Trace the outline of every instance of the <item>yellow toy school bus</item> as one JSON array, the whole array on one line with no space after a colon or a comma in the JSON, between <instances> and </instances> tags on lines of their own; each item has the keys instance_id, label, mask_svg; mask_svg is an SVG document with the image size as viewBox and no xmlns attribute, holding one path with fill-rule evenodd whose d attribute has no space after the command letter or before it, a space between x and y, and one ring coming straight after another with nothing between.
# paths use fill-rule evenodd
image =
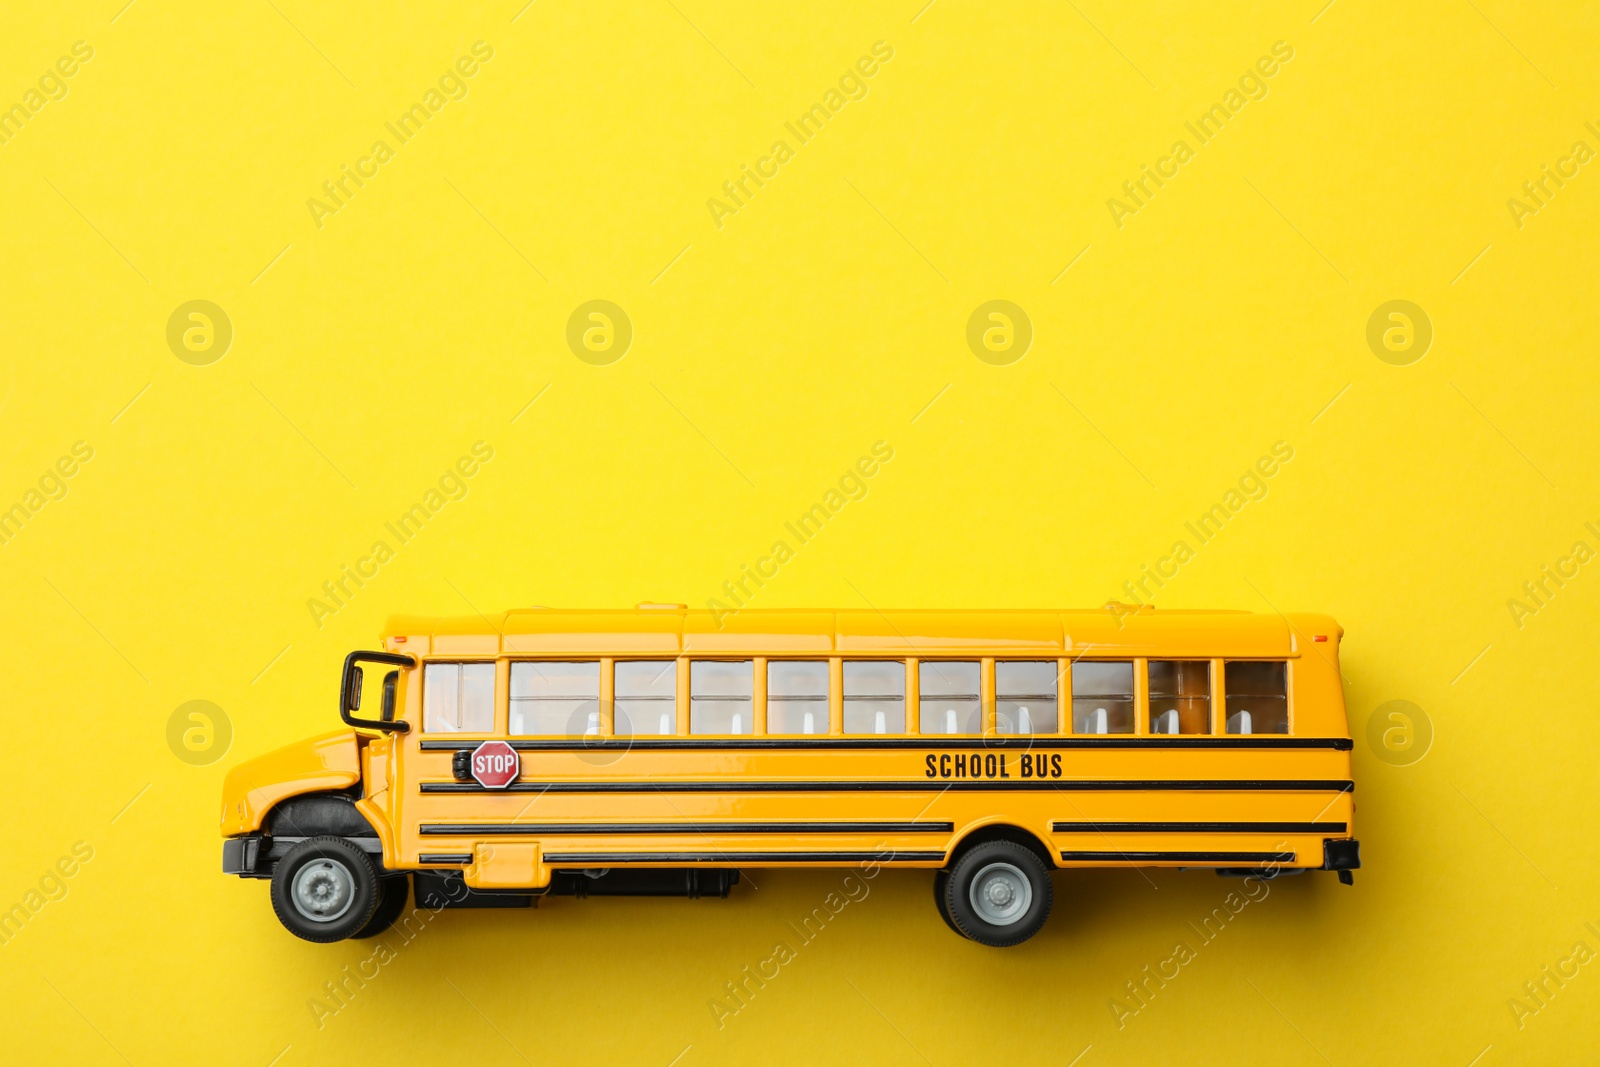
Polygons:
<instances>
[{"instance_id":1,"label":"yellow toy school bus","mask_svg":"<svg viewBox=\"0 0 1600 1067\"><path fill-rule=\"evenodd\" d=\"M627 611L519 610L488 619L393 618L377 651L352 652L344 665L339 712L348 728L254 759L229 773L223 795L224 873L270 880L273 909L290 932L317 943L377 934L397 918L414 886L418 903L434 906L526 906L542 895L640 894L726 897L741 867L840 866L869 861L933 871L937 911L954 932L987 945L1014 945L1038 931L1050 911L1052 869L1142 866L1214 868L1222 874L1334 872L1347 884L1360 859L1352 828L1351 744L1337 660L1342 629L1328 616L1139 610L1113 605L1094 611L744 611L727 618L670 604Z\"/></svg>"}]
</instances>

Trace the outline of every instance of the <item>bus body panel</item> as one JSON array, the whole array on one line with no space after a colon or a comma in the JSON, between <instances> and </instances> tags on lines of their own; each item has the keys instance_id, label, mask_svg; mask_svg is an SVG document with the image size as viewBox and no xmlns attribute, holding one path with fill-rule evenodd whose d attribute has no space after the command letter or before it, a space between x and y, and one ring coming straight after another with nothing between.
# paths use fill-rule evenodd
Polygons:
<instances>
[{"instance_id":1,"label":"bus body panel","mask_svg":"<svg viewBox=\"0 0 1600 1067\"><path fill-rule=\"evenodd\" d=\"M402 801L400 866L454 865L480 841L538 841L551 867L710 865L784 866L796 862L846 866L875 855L890 865L944 866L954 845L978 828L998 823L1026 830L1046 846L1055 865L1246 866L1251 858L1161 858L1150 853L1295 853L1283 866L1321 867L1323 839L1351 837L1350 763L1348 750L1261 749L1232 751L1059 748L1040 738L1029 751L945 748L937 738L916 749L749 752L652 751L644 743L622 753L522 751L520 779L510 791L487 790L452 778L449 751L414 752L418 772Z\"/></svg>"}]
</instances>

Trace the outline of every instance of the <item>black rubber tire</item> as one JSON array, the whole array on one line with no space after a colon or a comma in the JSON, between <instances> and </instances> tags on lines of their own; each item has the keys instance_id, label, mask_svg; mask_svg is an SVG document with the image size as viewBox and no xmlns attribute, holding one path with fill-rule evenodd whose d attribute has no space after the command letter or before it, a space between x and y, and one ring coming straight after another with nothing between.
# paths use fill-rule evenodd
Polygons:
<instances>
[{"instance_id":1,"label":"black rubber tire","mask_svg":"<svg viewBox=\"0 0 1600 1067\"><path fill-rule=\"evenodd\" d=\"M981 843L967 850L951 868L944 895L944 907L948 912L953 926L964 935L986 946L1007 947L1021 943L1036 934L1043 926L1050 912L1052 901L1052 888L1048 867L1034 852L1015 842L1001 840ZM979 915L971 900L972 887L978 876L993 864L1002 864L1021 875L1031 895L1027 906L1015 919L1000 926Z\"/></svg>"},{"instance_id":2,"label":"black rubber tire","mask_svg":"<svg viewBox=\"0 0 1600 1067\"><path fill-rule=\"evenodd\" d=\"M951 917L945 902L946 898L947 886L950 876L948 872L941 870L935 872L933 883L934 896L936 907L941 918L950 930L965 939L967 935L957 926Z\"/></svg>"},{"instance_id":3,"label":"black rubber tire","mask_svg":"<svg viewBox=\"0 0 1600 1067\"><path fill-rule=\"evenodd\" d=\"M410 880L407 875L392 875L379 878L379 900L376 908L365 926L352 935L351 939L367 939L387 931L403 913L409 898Z\"/></svg>"},{"instance_id":4,"label":"black rubber tire","mask_svg":"<svg viewBox=\"0 0 1600 1067\"><path fill-rule=\"evenodd\" d=\"M372 917L379 903L379 881L374 864L365 852L342 837L316 836L297 844L276 865L271 882L271 898L275 913L285 928L298 937L316 943L329 943L346 939L364 928ZM291 899L295 879L309 863L326 862L340 868L349 880L350 904L336 917L326 922L304 915Z\"/></svg>"}]
</instances>

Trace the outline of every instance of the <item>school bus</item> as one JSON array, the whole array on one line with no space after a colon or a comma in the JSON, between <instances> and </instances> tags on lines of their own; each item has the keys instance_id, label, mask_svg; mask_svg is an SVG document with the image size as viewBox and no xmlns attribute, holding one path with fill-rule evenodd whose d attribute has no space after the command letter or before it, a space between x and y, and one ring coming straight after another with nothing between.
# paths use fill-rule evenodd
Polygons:
<instances>
[{"instance_id":1,"label":"school bus","mask_svg":"<svg viewBox=\"0 0 1600 1067\"><path fill-rule=\"evenodd\" d=\"M1267 877L1326 869L1348 884L1358 866L1349 732L1338 659L1342 629L1327 615L1156 610L1114 604L1088 611L704 611L648 604L633 610L514 610L495 617L390 619L378 649L348 655L339 691L342 729L243 763L227 776L223 799L224 873L269 881L273 909L290 932L317 943L377 934L394 922L409 898L429 907L526 907L544 896L621 894L726 897L743 868L874 865L929 869L939 916L955 933L993 947L1018 944L1039 930L1051 910L1051 871L1091 867L1179 867Z\"/></svg>"}]
</instances>

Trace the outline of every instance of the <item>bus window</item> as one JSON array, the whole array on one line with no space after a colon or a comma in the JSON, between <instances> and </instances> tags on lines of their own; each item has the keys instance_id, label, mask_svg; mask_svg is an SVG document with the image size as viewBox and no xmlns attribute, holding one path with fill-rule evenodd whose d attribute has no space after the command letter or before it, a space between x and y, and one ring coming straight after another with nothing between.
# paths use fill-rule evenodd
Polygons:
<instances>
[{"instance_id":1,"label":"bus window","mask_svg":"<svg viewBox=\"0 0 1600 1067\"><path fill-rule=\"evenodd\" d=\"M1072 664L1073 732L1079 734L1130 734L1134 732L1134 690L1133 663L1129 661L1095 661L1079 660Z\"/></svg>"},{"instance_id":2,"label":"bus window","mask_svg":"<svg viewBox=\"0 0 1600 1067\"><path fill-rule=\"evenodd\" d=\"M1150 660L1148 664L1150 732L1154 734L1206 734L1211 732L1210 717L1210 661L1184 661Z\"/></svg>"},{"instance_id":3,"label":"bus window","mask_svg":"<svg viewBox=\"0 0 1600 1067\"><path fill-rule=\"evenodd\" d=\"M814 661L768 660L768 677L767 734L818 735L829 733L829 664L826 660Z\"/></svg>"},{"instance_id":4,"label":"bus window","mask_svg":"<svg viewBox=\"0 0 1600 1067\"><path fill-rule=\"evenodd\" d=\"M495 663L426 663L424 670L424 733L490 733L494 728Z\"/></svg>"},{"instance_id":5,"label":"bus window","mask_svg":"<svg viewBox=\"0 0 1600 1067\"><path fill-rule=\"evenodd\" d=\"M1258 662L1228 661L1224 667L1226 730L1227 734L1288 734L1286 662Z\"/></svg>"},{"instance_id":6,"label":"bus window","mask_svg":"<svg viewBox=\"0 0 1600 1067\"><path fill-rule=\"evenodd\" d=\"M919 663L920 701L920 729L923 734L966 734L977 735L982 733L982 713L980 695L980 664L976 661L936 661L924 660Z\"/></svg>"},{"instance_id":7,"label":"bus window","mask_svg":"<svg viewBox=\"0 0 1600 1067\"><path fill-rule=\"evenodd\" d=\"M996 726L998 734L1053 734L1058 732L1057 697L1057 663L1052 661L997 661L995 665L996 675Z\"/></svg>"},{"instance_id":8,"label":"bus window","mask_svg":"<svg viewBox=\"0 0 1600 1067\"><path fill-rule=\"evenodd\" d=\"M753 664L752 660L732 661L696 660L690 662L690 734L749 734L753 732L752 710Z\"/></svg>"},{"instance_id":9,"label":"bus window","mask_svg":"<svg viewBox=\"0 0 1600 1067\"><path fill-rule=\"evenodd\" d=\"M597 735L600 731L599 710L599 661L574 662L513 662L510 671L509 735L554 735L577 736Z\"/></svg>"},{"instance_id":10,"label":"bus window","mask_svg":"<svg viewBox=\"0 0 1600 1067\"><path fill-rule=\"evenodd\" d=\"M844 661L843 666L843 731L847 734L904 734L906 727L906 711L905 696L906 674L905 664L900 661Z\"/></svg>"},{"instance_id":11,"label":"bus window","mask_svg":"<svg viewBox=\"0 0 1600 1067\"><path fill-rule=\"evenodd\" d=\"M677 664L675 660L618 661L614 664L615 711L613 733L618 736L649 735L671 735L676 733L676 688Z\"/></svg>"}]
</instances>

